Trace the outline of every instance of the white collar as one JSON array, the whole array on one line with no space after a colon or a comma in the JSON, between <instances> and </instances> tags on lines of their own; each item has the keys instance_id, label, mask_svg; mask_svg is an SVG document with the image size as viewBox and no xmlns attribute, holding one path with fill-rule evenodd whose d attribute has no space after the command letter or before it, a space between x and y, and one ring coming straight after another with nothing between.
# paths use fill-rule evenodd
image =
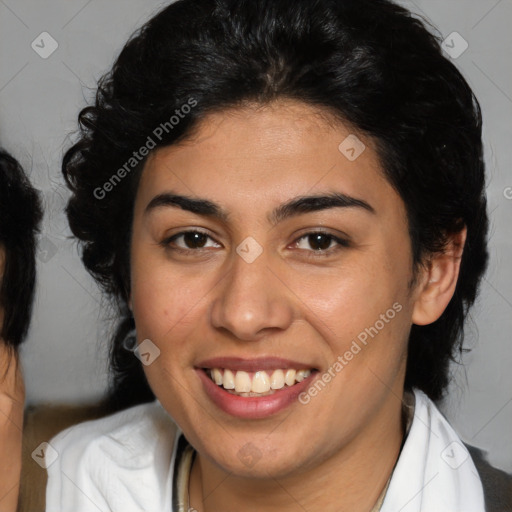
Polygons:
<instances>
[{"instance_id":1,"label":"white collar","mask_svg":"<svg viewBox=\"0 0 512 512\"><path fill-rule=\"evenodd\" d=\"M418 389L414 389L412 394L404 394L404 407L409 410L411 415L407 415L406 438L384 495L380 497L377 509L381 512L485 512L483 489L477 470L467 450L457 434L427 395ZM174 499L173 512L186 512L188 508L188 495L186 496L192 459L192 452L187 450L187 444L182 437L182 432L178 429L175 439L171 462L171 475ZM181 473L179 483L176 476ZM181 470L176 471L181 464Z\"/></svg>"},{"instance_id":2,"label":"white collar","mask_svg":"<svg viewBox=\"0 0 512 512\"><path fill-rule=\"evenodd\" d=\"M479 475L468 451L459 437L428 396L418 389L414 389L415 401L414 418L408 435L394 470L382 507L380 512L485 512L483 488Z\"/></svg>"}]
</instances>

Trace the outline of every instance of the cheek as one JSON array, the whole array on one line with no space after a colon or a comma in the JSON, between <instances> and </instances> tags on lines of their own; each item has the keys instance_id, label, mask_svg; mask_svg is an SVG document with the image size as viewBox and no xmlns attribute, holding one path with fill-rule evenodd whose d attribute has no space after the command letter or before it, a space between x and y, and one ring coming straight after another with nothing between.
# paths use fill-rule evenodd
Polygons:
<instances>
[{"instance_id":1,"label":"cheek","mask_svg":"<svg viewBox=\"0 0 512 512\"><path fill-rule=\"evenodd\" d=\"M171 276L168 268L159 266L154 262L143 265L133 265L132 278L132 298L133 310L139 343L148 338L160 351L159 356L150 364L143 367L150 386L157 397L169 411L180 411L185 407L183 402L187 395L183 396L181 383L183 369L187 366L192 348L190 341L198 324L198 316L201 312L202 303L200 299L204 292L205 287L197 280L186 279L175 272Z\"/></svg>"},{"instance_id":2,"label":"cheek","mask_svg":"<svg viewBox=\"0 0 512 512\"><path fill-rule=\"evenodd\" d=\"M312 319L316 318L322 322L342 339L357 335L359 330L363 329L378 320L380 314L385 313L396 301L403 302L406 279L395 267L386 263L384 258L380 256L356 256L346 265L336 269L331 273L323 276L315 275L305 276L297 279L294 288L301 300L305 304L312 314Z\"/></svg>"},{"instance_id":3,"label":"cheek","mask_svg":"<svg viewBox=\"0 0 512 512\"><path fill-rule=\"evenodd\" d=\"M178 275L170 276L164 272L160 272L157 267L143 272L135 272L132 284L132 293L133 311L139 335L152 338L157 345L168 341L171 335L176 339L176 334L185 330L189 329L202 306L201 298L204 294L205 287L197 281L182 278Z\"/></svg>"},{"instance_id":4,"label":"cheek","mask_svg":"<svg viewBox=\"0 0 512 512\"><path fill-rule=\"evenodd\" d=\"M187 312L192 310L195 294L191 281L186 282L175 272L169 272L169 266L161 255L153 246L142 237L137 237L137 230L135 230L132 246L131 263L131 295L132 309L139 339L149 338L157 345L163 344L173 326L177 325L182 318L186 318Z\"/></svg>"},{"instance_id":5,"label":"cheek","mask_svg":"<svg viewBox=\"0 0 512 512\"><path fill-rule=\"evenodd\" d=\"M406 352L411 313L408 295L408 277L403 271L408 263L382 253L355 259L350 264L328 277L320 280L311 279L302 289L303 302L309 306L303 309L308 316L308 320L328 343L331 363L337 360L338 356L343 356L343 377L337 379L334 387L344 388L348 382L358 382L362 389L372 388L380 379L384 382L391 383L402 365Z\"/></svg>"}]
</instances>

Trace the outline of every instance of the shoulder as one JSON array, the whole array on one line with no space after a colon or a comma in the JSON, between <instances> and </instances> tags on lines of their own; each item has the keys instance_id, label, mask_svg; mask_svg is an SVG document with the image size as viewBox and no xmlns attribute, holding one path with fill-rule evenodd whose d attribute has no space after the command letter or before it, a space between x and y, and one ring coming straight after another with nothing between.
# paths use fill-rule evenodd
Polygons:
<instances>
[{"instance_id":1,"label":"shoulder","mask_svg":"<svg viewBox=\"0 0 512 512\"><path fill-rule=\"evenodd\" d=\"M49 442L52 447L61 451L64 458L74 454L81 455L86 451L99 447L105 448L114 457L126 458L126 448L130 448L130 459L138 452L146 452L148 448L168 438L173 439L177 428L172 419L158 402L154 402L138 405L103 418L87 421L68 428L61 432ZM115 450L121 446L123 450Z\"/></svg>"},{"instance_id":2,"label":"shoulder","mask_svg":"<svg viewBox=\"0 0 512 512\"><path fill-rule=\"evenodd\" d=\"M463 445L469 454L460 453L460 463L456 466L458 478L462 475L461 471L466 470L468 483L473 475L479 477L481 490L486 512L512 512L512 475L494 467L487 461L485 452L464 442L458 435L443 414L437 407L436 403L429 398L424 392L414 388L414 396L415 400L414 415L419 417L421 424L430 426L436 434L436 439L432 441L442 440L442 444L435 449L439 452L443 451L455 441L460 445ZM472 485L464 485L462 495L467 496L472 489ZM472 465L463 464L468 455ZM452 449L450 457L454 456Z\"/></svg>"},{"instance_id":3,"label":"shoulder","mask_svg":"<svg viewBox=\"0 0 512 512\"><path fill-rule=\"evenodd\" d=\"M104 418L85 422L66 429L50 440L46 453L48 477L47 494L47 512L72 510L77 511L88 509L92 501L99 510L130 510L130 502L136 503L144 495L149 496L146 510L158 509L169 480L174 441L178 430L176 424L159 403L155 402L139 405ZM155 493L149 492L153 486Z\"/></svg>"},{"instance_id":4,"label":"shoulder","mask_svg":"<svg viewBox=\"0 0 512 512\"><path fill-rule=\"evenodd\" d=\"M512 512L512 475L494 467L486 460L486 454L480 449L465 443L466 448L467 448L476 467L483 485L487 511L490 512Z\"/></svg>"}]
</instances>

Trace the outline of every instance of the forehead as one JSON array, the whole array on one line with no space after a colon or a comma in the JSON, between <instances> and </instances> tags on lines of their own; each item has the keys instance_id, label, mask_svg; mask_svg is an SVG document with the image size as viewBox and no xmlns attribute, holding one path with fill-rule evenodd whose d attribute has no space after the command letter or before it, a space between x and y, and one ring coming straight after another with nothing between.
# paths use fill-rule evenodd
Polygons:
<instances>
[{"instance_id":1,"label":"forehead","mask_svg":"<svg viewBox=\"0 0 512 512\"><path fill-rule=\"evenodd\" d=\"M209 114L199 123L191 136L178 144L158 149L148 158L139 186L139 202L147 203L157 194L165 190L171 190L189 195L210 198L229 206L251 208L261 207L263 201L282 202L292 197L320 192L335 191L358 197L365 196L366 200L385 206L389 202L401 201L383 175L380 163L372 141L356 131L348 124L336 119L325 110L294 101L281 101L265 106L249 106Z\"/></svg>"}]
</instances>

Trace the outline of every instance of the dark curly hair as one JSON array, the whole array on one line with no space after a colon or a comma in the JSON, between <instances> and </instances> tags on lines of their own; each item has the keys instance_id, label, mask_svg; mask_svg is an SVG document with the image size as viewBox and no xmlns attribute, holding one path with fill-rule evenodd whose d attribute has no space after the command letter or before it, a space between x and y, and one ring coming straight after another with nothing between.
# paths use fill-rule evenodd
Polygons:
<instances>
[{"instance_id":1,"label":"dark curly hair","mask_svg":"<svg viewBox=\"0 0 512 512\"><path fill-rule=\"evenodd\" d=\"M481 136L482 123L479 103L461 73L441 51L440 40L417 16L387 0L180 0L163 9L132 36L109 72L100 80L94 105L83 109L79 116L80 138L65 154L62 171L73 193L67 208L71 229L83 245L83 263L108 294L115 298L122 318L112 345L113 409L154 399L137 358L122 348L125 335L135 326L126 304L129 294L129 248L134 198L146 157L133 161L135 151L151 142L158 148L185 139L208 113L249 103L265 104L284 97L324 108L375 140L384 174L402 198L407 211L415 273L428 256L444 249L449 236L467 226L467 236L458 283L452 300L440 318L429 326L411 326L405 387L418 387L435 400L441 399L449 381L449 363L462 349L464 319L475 298L488 259L484 161ZM196 105L181 115L192 100Z\"/></svg>"},{"instance_id":2,"label":"dark curly hair","mask_svg":"<svg viewBox=\"0 0 512 512\"><path fill-rule=\"evenodd\" d=\"M36 272L36 237L43 214L39 196L36 190L32 187L17 160L4 150L0 149L0 244L4 251L4 271L0 279L0 306L4 313L3 323L0 334L2 339L8 346L16 349L21 344L27 333L30 322L35 286Z\"/></svg>"}]
</instances>

